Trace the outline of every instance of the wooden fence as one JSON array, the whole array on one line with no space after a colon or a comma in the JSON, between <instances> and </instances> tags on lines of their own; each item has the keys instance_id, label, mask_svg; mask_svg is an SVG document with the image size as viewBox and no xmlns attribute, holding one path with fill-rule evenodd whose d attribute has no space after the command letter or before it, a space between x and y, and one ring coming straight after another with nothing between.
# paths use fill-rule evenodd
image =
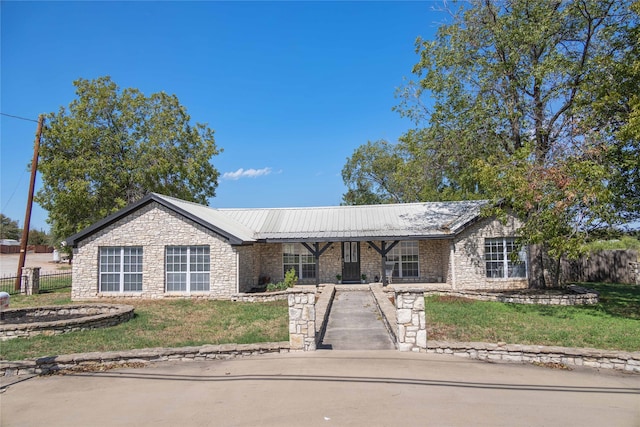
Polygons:
<instances>
[{"instance_id":1,"label":"wooden fence","mask_svg":"<svg viewBox=\"0 0 640 427\"><path fill-rule=\"evenodd\" d=\"M37 253L52 253L54 249L52 246L44 245L27 245L27 252L31 251ZM20 252L20 245L0 245L0 253L5 254L12 254Z\"/></svg>"},{"instance_id":2,"label":"wooden fence","mask_svg":"<svg viewBox=\"0 0 640 427\"><path fill-rule=\"evenodd\" d=\"M562 259L560 267L560 284L575 282L599 282L633 284L640 284L640 276L639 271L640 265L639 254L637 250L602 250L604 251L593 252L576 260ZM539 248L534 247L531 252L531 272L530 283L535 286L541 282L540 276L542 272L539 261ZM544 272L547 285L551 285L551 276L549 272L555 268L555 262L544 256Z\"/></svg>"},{"instance_id":3,"label":"wooden fence","mask_svg":"<svg viewBox=\"0 0 640 427\"><path fill-rule=\"evenodd\" d=\"M638 262L638 252L634 250L605 250L591 253L577 260L563 260L561 264L561 282L597 282L620 283L633 284L637 283L636 270Z\"/></svg>"}]
</instances>

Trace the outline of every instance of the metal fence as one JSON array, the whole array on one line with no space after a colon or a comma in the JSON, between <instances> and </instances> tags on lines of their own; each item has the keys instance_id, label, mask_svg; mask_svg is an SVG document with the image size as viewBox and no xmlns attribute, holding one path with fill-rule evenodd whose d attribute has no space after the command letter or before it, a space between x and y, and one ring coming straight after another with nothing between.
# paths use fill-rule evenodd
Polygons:
<instances>
[{"instance_id":1,"label":"metal fence","mask_svg":"<svg viewBox=\"0 0 640 427\"><path fill-rule=\"evenodd\" d=\"M70 288L72 283L72 275L71 271L64 271L66 272L52 273L45 272L39 276L39 293L51 292L59 289ZM16 290L15 287L16 275L8 275L6 276L0 276L0 290L12 294L20 294L22 290L26 289L27 276L24 275L20 276L21 282L20 290Z\"/></svg>"},{"instance_id":2,"label":"metal fence","mask_svg":"<svg viewBox=\"0 0 640 427\"><path fill-rule=\"evenodd\" d=\"M72 282L72 275L71 271L49 274L40 275L39 288L40 293L53 291L59 289L67 288L71 288Z\"/></svg>"},{"instance_id":3,"label":"metal fence","mask_svg":"<svg viewBox=\"0 0 640 427\"><path fill-rule=\"evenodd\" d=\"M21 291L16 291L15 288L16 275L2 275L0 278L0 292L6 292L10 294L17 294ZM26 276L20 276L21 284L20 288L23 289L26 282Z\"/></svg>"}]
</instances>

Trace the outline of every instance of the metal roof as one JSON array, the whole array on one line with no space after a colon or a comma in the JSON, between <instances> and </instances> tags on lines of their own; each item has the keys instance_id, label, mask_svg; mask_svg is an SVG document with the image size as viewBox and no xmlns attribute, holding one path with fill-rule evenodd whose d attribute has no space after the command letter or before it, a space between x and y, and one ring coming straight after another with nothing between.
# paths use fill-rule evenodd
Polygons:
<instances>
[{"instance_id":1,"label":"metal roof","mask_svg":"<svg viewBox=\"0 0 640 427\"><path fill-rule=\"evenodd\" d=\"M207 206L196 203L158 194L154 194L159 198L164 200L175 207L179 208L183 213L187 213L189 218L194 220L198 219L218 229L226 235L235 236L240 242L251 242L255 240L255 231L241 223L238 222L231 217L222 213L220 210L211 208Z\"/></svg>"},{"instance_id":2,"label":"metal roof","mask_svg":"<svg viewBox=\"0 0 640 427\"><path fill-rule=\"evenodd\" d=\"M253 243L257 241L276 242L370 240L404 240L420 238L441 238L455 235L480 216L480 210L490 202L485 200L475 201L439 202L355 206L288 208L218 209L155 193L151 193L139 201L126 207L67 239L68 244L75 246L81 240L147 204L156 202L190 219L235 244Z\"/></svg>"},{"instance_id":3,"label":"metal roof","mask_svg":"<svg viewBox=\"0 0 640 427\"><path fill-rule=\"evenodd\" d=\"M255 231L256 240L277 241L310 241L353 240L372 240L426 238L435 238L455 235L467 224L479 216L481 208L489 203L488 201L461 201L459 202L441 202L353 206L293 208L249 209L218 209L219 212Z\"/></svg>"}]
</instances>

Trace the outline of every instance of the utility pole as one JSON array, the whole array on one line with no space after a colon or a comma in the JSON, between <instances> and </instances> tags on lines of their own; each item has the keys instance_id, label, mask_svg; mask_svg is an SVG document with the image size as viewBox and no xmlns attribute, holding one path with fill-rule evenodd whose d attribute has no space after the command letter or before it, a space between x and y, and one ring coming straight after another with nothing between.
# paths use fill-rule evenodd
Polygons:
<instances>
[{"instance_id":1,"label":"utility pole","mask_svg":"<svg viewBox=\"0 0 640 427\"><path fill-rule=\"evenodd\" d=\"M28 238L35 183L38 161L40 140L43 126L44 117L41 113L39 116L34 147L34 152L31 167L31 171L30 184L27 204L20 245L20 252L15 284L15 290L20 292L21 286L22 270L25 264Z\"/></svg>"}]
</instances>

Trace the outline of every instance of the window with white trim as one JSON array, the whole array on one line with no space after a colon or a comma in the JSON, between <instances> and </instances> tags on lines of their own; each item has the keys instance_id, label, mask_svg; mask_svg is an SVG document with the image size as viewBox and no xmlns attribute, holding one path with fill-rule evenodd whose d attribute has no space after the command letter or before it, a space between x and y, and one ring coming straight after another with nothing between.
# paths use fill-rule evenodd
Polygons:
<instances>
[{"instance_id":1,"label":"window with white trim","mask_svg":"<svg viewBox=\"0 0 640 427\"><path fill-rule=\"evenodd\" d=\"M142 277L143 251L142 247L101 247L99 250L99 286L100 292L142 292Z\"/></svg>"},{"instance_id":2,"label":"window with white trim","mask_svg":"<svg viewBox=\"0 0 640 427\"><path fill-rule=\"evenodd\" d=\"M166 292L187 292L210 291L210 250L209 246L167 246L165 252Z\"/></svg>"},{"instance_id":3,"label":"window with white trim","mask_svg":"<svg viewBox=\"0 0 640 427\"><path fill-rule=\"evenodd\" d=\"M393 273L393 277L403 278L404 277L419 277L419 245L417 241L402 241L395 245L387 255L387 262L395 262Z\"/></svg>"},{"instance_id":4,"label":"window with white trim","mask_svg":"<svg viewBox=\"0 0 640 427\"><path fill-rule=\"evenodd\" d=\"M526 247L518 248L515 238L506 238L489 238L485 239L485 253L486 277L491 278L527 278Z\"/></svg>"},{"instance_id":5,"label":"window with white trim","mask_svg":"<svg viewBox=\"0 0 640 427\"><path fill-rule=\"evenodd\" d=\"M301 279L309 279L316 278L316 269L315 258L306 247L299 243L288 243L283 245L283 272L284 274L292 268L296 270L296 275Z\"/></svg>"}]
</instances>

